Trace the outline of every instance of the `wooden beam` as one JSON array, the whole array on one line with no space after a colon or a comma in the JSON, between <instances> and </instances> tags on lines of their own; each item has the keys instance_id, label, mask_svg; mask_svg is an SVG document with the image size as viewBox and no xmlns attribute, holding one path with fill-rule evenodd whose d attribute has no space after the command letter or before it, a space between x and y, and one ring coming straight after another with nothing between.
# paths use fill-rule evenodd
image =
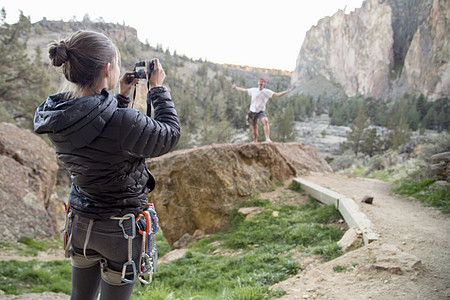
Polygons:
<instances>
[{"instance_id":1,"label":"wooden beam","mask_svg":"<svg viewBox=\"0 0 450 300\"><path fill-rule=\"evenodd\" d=\"M301 178L293 178L294 181L300 184L301 189L307 192L310 196L319 201L329 205L334 205L341 214L349 227L357 227L363 234L363 238L366 245L369 243L378 239L379 235L373 231L373 225L363 212L360 211L356 203L350 198L316 184Z\"/></svg>"}]
</instances>

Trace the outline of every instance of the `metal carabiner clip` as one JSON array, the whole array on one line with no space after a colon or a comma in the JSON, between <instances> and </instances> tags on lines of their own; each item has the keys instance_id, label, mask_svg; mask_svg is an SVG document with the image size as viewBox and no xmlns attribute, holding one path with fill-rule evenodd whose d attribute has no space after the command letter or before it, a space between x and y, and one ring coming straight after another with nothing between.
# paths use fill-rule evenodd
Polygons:
<instances>
[{"instance_id":1,"label":"metal carabiner clip","mask_svg":"<svg viewBox=\"0 0 450 300\"><path fill-rule=\"evenodd\" d=\"M139 281L144 285L149 284L152 282L152 272L147 272L146 275L145 275L145 273L140 274L138 277ZM145 279L145 277L147 275L148 276L148 280Z\"/></svg>"},{"instance_id":2,"label":"metal carabiner clip","mask_svg":"<svg viewBox=\"0 0 450 300\"><path fill-rule=\"evenodd\" d=\"M133 283L136 281L136 277L137 275L135 262L132 259L131 263L133 271L133 278L134 279L130 280L125 277L126 275L126 268L129 264L130 266L130 262L128 261L123 264L121 280L126 283Z\"/></svg>"},{"instance_id":3,"label":"metal carabiner clip","mask_svg":"<svg viewBox=\"0 0 450 300\"><path fill-rule=\"evenodd\" d=\"M152 281L152 266L150 261L150 257L148 254L144 253L143 254L140 259L140 272L138 276L139 281L144 285L146 284L150 284ZM148 280L145 279L145 276L148 276Z\"/></svg>"},{"instance_id":4,"label":"metal carabiner clip","mask_svg":"<svg viewBox=\"0 0 450 300\"><path fill-rule=\"evenodd\" d=\"M125 215L119 220L119 225L122 229L124 234L124 237L127 239L132 238L130 239L134 239L136 235L135 216L134 214L130 213ZM127 234L123 225L123 221L126 220L128 220L128 218L131 218L132 227L131 225L132 231L132 235L131 237Z\"/></svg>"}]
</instances>

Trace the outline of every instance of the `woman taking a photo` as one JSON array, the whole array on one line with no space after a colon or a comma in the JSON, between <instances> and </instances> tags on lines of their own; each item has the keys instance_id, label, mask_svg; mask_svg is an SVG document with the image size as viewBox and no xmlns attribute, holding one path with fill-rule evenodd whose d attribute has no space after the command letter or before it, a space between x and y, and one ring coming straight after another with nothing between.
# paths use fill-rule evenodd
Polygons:
<instances>
[{"instance_id":1,"label":"woman taking a photo","mask_svg":"<svg viewBox=\"0 0 450 300\"><path fill-rule=\"evenodd\" d=\"M163 84L165 73L158 59L153 59L154 69L149 79L147 105L154 107L154 118L144 114L128 107L131 88L139 82L132 72L126 72L120 79L120 55L118 49L108 37L97 32L79 31L68 38L51 44L48 49L52 65L60 68L71 87L66 91L49 96L36 110L34 122L34 132L48 135L62 164L70 173L72 182L69 198L70 211L73 216L69 241L72 260L72 286L71 299L96 299L100 290L101 299L129 299L133 290L142 242L142 235L137 234L132 240L132 230L138 231L133 220L146 209L148 202L147 195L155 186L154 178L146 167L145 159L165 154L176 146L180 135L179 121L170 94ZM111 94L119 81L119 94Z\"/></svg>"}]
</instances>

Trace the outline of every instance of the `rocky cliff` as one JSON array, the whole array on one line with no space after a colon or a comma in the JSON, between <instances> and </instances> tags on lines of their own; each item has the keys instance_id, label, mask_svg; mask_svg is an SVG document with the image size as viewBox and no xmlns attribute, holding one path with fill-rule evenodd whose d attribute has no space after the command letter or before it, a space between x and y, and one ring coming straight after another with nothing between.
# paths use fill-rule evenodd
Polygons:
<instances>
[{"instance_id":1,"label":"rocky cliff","mask_svg":"<svg viewBox=\"0 0 450 300\"><path fill-rule=\"evenodd\" d=\"M402 74L400 79L396 83L393 90L398 94L407 93L417 95L422 93L431 99L438 99L444 97L449 97L450 93L450 0L433 0L431 11L425 21L421 23L414 35L406 55Z\"/></svg>"},{"instance_id":2,"label":"rocky cliff","mask_svg":"<svg viewBox=\"0 0 450 300\"><path fill-rule=\"evenodd\" d=\"M64 205L57 202L57 197L54 193L56 182L56 175L58 167L54 150L39 137L28 130L21 129L12 124L1 122L0 127L0 197L1 201L0 214L0 241L16 241L26 237L35 238L53 237L59 228L56 224L59 223L60 217L64 215Z\"/></svg>"},{"instance_id":3,"label":"rocky cliff","mask_svg":"<svg viewBox=\"0 0 450 300\"><path fill-rule=\"evenodd\" d=\"M321 20L307 32L297 60L297 66L293 73L291 83L301 92L308 93L311 84L317 85L318 80L322 86L331 83L340 86L347 96L361 95L377 98L387 98L394 95L400 96L406 93L416 95L423 94L431 99L448 97L450 91L449 66L450 55L449 36L449 17L450 5L448 0L366 0L361 7L349 13L341 10L334 14Z\"/></svg>"},{"instance_id":4,"label":"rocky cliff","mask_svg":"<svg viewBox=\"0 0 450 300\"><path fill-rule=\"evenodd\" d=\"M188 150L180 150L161 157L149 160L148 167L155 176L157 183L156 189L150 194L150 201L155 203L163 233L173 248L183 246L183 240L217 232L227 227L232 210L252 195L268 191L272 188L275 182L282 182L292 177L312 171L330 170L329 166L318 155L314 148L300 143L254 143L250 144L226 144L206 146Z\"/></svg>"}]
</instances>

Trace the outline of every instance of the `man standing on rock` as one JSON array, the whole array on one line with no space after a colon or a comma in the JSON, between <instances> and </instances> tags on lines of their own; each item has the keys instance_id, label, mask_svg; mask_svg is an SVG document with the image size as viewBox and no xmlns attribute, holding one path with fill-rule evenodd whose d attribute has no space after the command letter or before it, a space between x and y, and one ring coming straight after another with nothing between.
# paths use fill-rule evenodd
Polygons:
<instances>
[{"instance_id":1,"label":"man standing on rock","mask_svg":"<svg viewBox=\"0 0 450 300\"><path fill-rule=\"evenodd\" d=\"M250 107L248 113L248 119L249 123L253 125L253 142L256 143L257 142L258 128L257 123L260 118L264 126L264 131L266 139L266 142L271 142L270 135L270 130L269 123L267 115L265 111L267 102L269 98L274 97L280 97L290 92L293 88L289 88L282 92L276 93L269 89L265 88L266 81L264 78L260 78L258 82L258 88L251 88L247 89L239 87L234 84L231 85L231 88L238 90L237 91L249 94L251 97L251 102Z\"/></svg>"}]
</instances>

